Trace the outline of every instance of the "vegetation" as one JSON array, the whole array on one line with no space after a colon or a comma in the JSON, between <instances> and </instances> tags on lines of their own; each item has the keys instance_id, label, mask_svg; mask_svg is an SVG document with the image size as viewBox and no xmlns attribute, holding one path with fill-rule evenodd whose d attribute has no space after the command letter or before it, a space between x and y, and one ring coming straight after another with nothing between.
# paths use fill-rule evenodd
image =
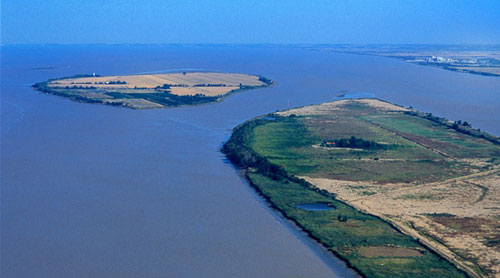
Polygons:
<instances>
[{"instance_id":1,"label":"vegetation","mask_svg":"<svg viewBox=\"0 0 500 278\"><path fill-rule=\"evenodd\" d=\"M130 93L126 94L120 93L107 93L107 95L111 96L116 99L132 98L133 99L144 99L152 102L161 104L165 106L170 106L193 105L207 103L215 101L219 98L217 97L209 97L202 95L185 95L185 96L169 94L170 93L166 92L161 94L157 93Z\"/></svg>"},{"instance_id":2,"label":"vegetation","mask_svg":"<svg viewBox=\"0 0 500 278\"><path fill-rule=\"evenodd\" d=\"M273 84L274 82L271 80L262 76L259 76L259 80L263 82L269 86Z\"/></svg>"},{"instance_id":3,"label":"vegetation","mask_svg":"<svg viewBox=\"0 0 500 278\"><path fill-rule=\"evenodd\" d=\"M494 136L485 132L483 132L479 129L474 129L467 121L463 121L459 120L452 123L444 118L433 116L432 113L425 113L414 111L404 112L409 115L416 116L426 119L444 126L448 128L453 129L461 133L473 136L479 138L487 140L496 145L500 145L500 138Z\"/></svg>"},{"instance_id":4,"label":"vegetation","mask_svg":"<svg viewBox=\"0 0 500 278\"><path fill-rule=\"evenodd\" d=\"M110 92L100 92L110 97L109 99L94 99L74 91L74 89L83 89L81 86L58 88L49 87L46 82L33 84L33 88L42 92L67 97L76 101L94 103L104 103L109 100L110 99L114 100L135 99L143 99L166 106L196 105L216 101L219 97L209 97L202 95L187 95L185 96L169 94L168 92L160 93L132 93ZM97 88L91 87L86 87L84 90L88 91L97 90ZM123 103L106 102L108 104L121 106Z\"/></svg>"},{"instance_id":5,"label":"vegetation","mask_svg":"<svg viewBox=\"0 0 500 278\"><path fill-rule=\"evenodd\" d=\"M111 85L116 84L127 84L127 82L126 81L122 81L118 80L119 81L110 81L107 83Z\"/></svg>"},{"instance_id":6,"label":"vegetation","mask_svg":"<svg viewBox=\"0 0 500 278\"><path fill-rule=\"evenodd\" d=\"M35 90L45 93L66 97L73 100L81 102L98 103L135 108L151 108L201 104L218 101L223 97L231 93L268 86L272 81L266 79L267 83L263 81L258 82L257 76L238 74L206 73L183 73L184 79L176 77L168 84L157 85L159 80L169 80L169 75L165 74L158 78L149 78L149 74L139 83L138 78L128 80L129 76L114 76L96 79L87 77L99 77L94 74L85 74L57 79L53 79L43 82L37 83L32 86ZM183 84L202 79L215 81L209 83L189 85ZM237 86L230 82L232 78L246 82ZM106 86L109 85L125 85L129 86ZM175 87L191 88L187 90ZM223 82L229 82L229 86ZM130 83L122 79L127 79Z\"/></svg>"},{"instance_id":7,"label":"vegetation","mask_svg":"<svg viewBox=\"0 0 500 278\"><path fill-rule=\"evenodd\" d=\"M226 87L226 84L212 84L208 83L210 84L196 84L192 86L194 87Z\"/></svg>"},{"instance_id":8,"label":"vegetation","mask_svg":"<svg viewBox=\"0 0 500 278\"><path fill-rule=\"evenodd\" d=\"M462 121L454 123L431 114L408 110L375 99L345 100L322 106L312 106L266 115L247 122L235 129L232 136L222 149L230 161L246 170L246 174L251 183L270 203L321 243L344 259L367 277L458 277L465 275L420 244L420 240L468 272L480 276L486 273L495 273L495 249L487 247L498 241L498 224L494 211L480 218L464 214L463 208L473 206L489 209L497 199L495 186L498 182L500 151L496 137L471 128L468 123ZM296 204L327 202L336 209L331 211L315 212L297 210ZM331 190L348 202L380 217L369 216L335 199L332 194L319 188ZM455 236L466 235L477 239L478 245L461 245ZM425 221L440 223L452 229L454 233L433 230ZM419 240L399 234L397 227ZM445 239L455 237L453 248ZM297 177L307 177L316 187ZM409 206L413 209L404 214L399 212ZM467 134L464 130L470 130L474 135ZM458 210L457 204L464 204ZM402 256L389 254L407 254Z\"/></svg>"},{"instance_id":9,"label":"vegetation","mask_svg":"<svg viewBox=\"0 0 500 278\"><path fill-rule=\"evenodd\" d=\"M96 74L78 74L70 76L69 76L53 79L48 79L47 82L59 80L70 79L78 78L93 77L100 77L100 75Z\"/></svg>"},{"instance_id":10,"label":"vegetation","mask_svg":"<svg viewBox=\"0 0 500 278\"><path fill-rule=\"evenodd\" d=\"M335 148L333 147L342 148L354 148L372 150L381 149L385 147L385 146L376 142L372 140L365 140L361 138L358 138L354 136L349 137L351 138L346 138L330 140L326 140L321 143L322 148L323 147L328 147Z\"/></svg>"},{"instance_id":11,"label":"vegetation","mask_svg":"<svg viewBox=\"0 0 500 278\"><path fill-rule=\"evenodd\" d=\"M369 277L466 277L466 275L444 259L424 247L417 241L401 233L388 223L376 217L363 213L344 203L335 199L333 195L325 191L315 188L307 182L289 174L288 169L294 172L300 167L309 168L308 164L291 167L291 163L284 161L283 156L302 164L307 156L301 153L301 148L318 140L295 118L272 115L249 121L235 128L231 137L222 149L230 161L247 170L246 176L253 187L265 197L273 207L282 212L285 217L293 221L311 236L340 257L364 276ZM414 250L423 250L419 256L393 256L389 254L377 256L363 256L360 249L370 246L376 248L394 246ZM327 203L336 209L329 211L307 211L297 208L298 203ZM276 151L272 152L261 143L268 139ZM271 129L276 132L267 137L265 133ZM271 137L276 134L287 134L287 136Z\"/></svg>"},{"instance_id":12,"label":"vegetation","mask_svg":"<svg viewBox=\"0 0 500 278\"><path fill-rule=\"evenodd\" d=\"M458 270L452 265L411 238L401 233L387 223L375 217L362 213L324 193L316 191L308 185L286 179L276 180L257 173L249 172L247 176L252 185L277 209L282 212L284 216L293 221L313 238L344 260L352 267L366 277L466 277L466 275ZM423 250L420 256L393 256L389 254L380 256L363 256L360 252L362 248L368 247L381 248L388 246L394 246L411 250ZM318 202L326 202L334 206L335 210L325 211L307 211L297 208L298 204Z\"/></svg>"}]
</instances>

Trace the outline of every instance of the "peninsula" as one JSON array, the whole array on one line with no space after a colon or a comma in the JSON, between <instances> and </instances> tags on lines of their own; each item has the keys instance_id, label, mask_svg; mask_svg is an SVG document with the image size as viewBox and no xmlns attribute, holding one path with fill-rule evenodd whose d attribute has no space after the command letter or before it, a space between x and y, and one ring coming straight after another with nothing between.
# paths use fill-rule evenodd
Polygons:
<instances>
[{"instance_id":1,"label":"peninsula","mask_svg":"<svg viewBox=\"0 0 500 278\"><path fill-rule=\"evenodd\" d=\"M248 181L276 209L324 246L366 277L498 277L500 273L500 206L500 142L499 138L473 128L466 122L455 122L376 99L348 99L268 114L246 122L235 128L231 137L222 149L230 161L242 168Z\"/></svg>"},{"instance_id":2,"label":"peninsula","mask_svg":"<svg viewBox=\"0 0 500 278\"><path fill-rule=\"evenodd\" d=\"M114 76L82 75L50 80L33 85L34 89L40 92L62 96L77 101L91 103L100 103L137 109L173 107L184 105L193 105L219 101L229 94L246 90L271 86L275 82L262 76L234 73L204 72L182 72L178 73L152 74Z\"/></svg>"}]
</instances>

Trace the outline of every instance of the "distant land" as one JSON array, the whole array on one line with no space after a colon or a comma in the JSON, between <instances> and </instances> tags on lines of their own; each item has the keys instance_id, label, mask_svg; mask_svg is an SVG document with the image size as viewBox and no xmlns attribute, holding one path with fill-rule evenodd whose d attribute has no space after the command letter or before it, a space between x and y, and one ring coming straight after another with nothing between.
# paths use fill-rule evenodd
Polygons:
<instances>
[{"instance_id":1,"label":"distant land","mask_svg":"<svg viewBox=\"0 0 500 278\"><path fill-rule=\"evenodd\" d=\"M422 65L439 67L444 69L461 72L482 75L500 77L500 45L420 45L416 44L402 45L378 44L380 45L325 45L317 46L311 45L306 48L327 50L329 51L349 53L381 56L401 59L407 62Z\"/></svg>"},{"instance_id":2,"label":"distant land","mask_svg":"<svg viewBox=\"0 0 500 278\"><path fill-rule=\"evenodd\" d=\"M255 75L234 73L202 72L182 72L178 73L152 74L110 76L101 76L94 74L79 75L49 80L35 84L33 88L41 92L65 97L77 101L91 103L98 103L139 109L173 107L184 105L193 105L219 101L227 95L245 90L266 87L273 85L273 81L264 77Z\"/></svg>"},{"instance_id":3,"label":"distant land","mask_svg":"<svg viewBox=\"0 0 500 278\"><path fill-rule=\"evenodd\" d=\"M376 99L347 99L316 105L303 107L264 115L244 123L235 128L231 137L222 149L230 161L242 168L250 184L268 200L272 206L332 252L345 260L365 277L498 277L500 273L500 205L500 138L473 128L465 121L455 122Z\"/></svg>"}]
</instances>

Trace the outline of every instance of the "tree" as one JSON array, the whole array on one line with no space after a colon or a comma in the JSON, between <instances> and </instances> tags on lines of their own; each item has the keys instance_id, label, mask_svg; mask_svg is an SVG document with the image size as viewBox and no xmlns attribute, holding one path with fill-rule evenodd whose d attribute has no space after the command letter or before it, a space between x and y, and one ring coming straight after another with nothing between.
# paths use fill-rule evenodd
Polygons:
<instances>
[{"instance_id":1,"label":"tree","mask_svg":"<svg viewBox=\"0 0 500 278\"><path fill-rule=\"evenodd\" d=\"M338 215L337 218L339 222L346 222L347 220L347 216L342 215Z\"/></svg>"}]
</instances>

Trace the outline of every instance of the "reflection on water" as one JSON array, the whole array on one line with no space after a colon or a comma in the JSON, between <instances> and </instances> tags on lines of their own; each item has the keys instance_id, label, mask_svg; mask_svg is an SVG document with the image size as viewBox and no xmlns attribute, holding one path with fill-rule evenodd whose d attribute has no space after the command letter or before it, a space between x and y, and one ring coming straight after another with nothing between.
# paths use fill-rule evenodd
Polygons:
<instances>
[{"instance_id":1,"label":"reflection on water","mask_svg":"<svg viewBox=\"0 0 500 278\"><path fill-rule=\"evenodd\" d=\"M500 134L499 93L500 79L452 72L430 67L422 67L391 59L284 48L240 47L162 46L34 46L2 47L2 132L1 137L2 203L2 277L327 277L348 277L354 275L344 267L326 262L323 254L292 233L264 208L231 165L225 163L218 149L236 125L256 116L292 107L331 101L343 90L350 92L371 92L377 97L455 120L465 119L481 129ZM101 75L129 74L182 68L261 74L277 81L277 86L232 95L219 103L170 109L138 110L73 102L60 97L35 93L28 87L33 83L52 78L95 72ZM50 68L50 70L30 70L30 68Z\"/></svg>"}]
</instances>

